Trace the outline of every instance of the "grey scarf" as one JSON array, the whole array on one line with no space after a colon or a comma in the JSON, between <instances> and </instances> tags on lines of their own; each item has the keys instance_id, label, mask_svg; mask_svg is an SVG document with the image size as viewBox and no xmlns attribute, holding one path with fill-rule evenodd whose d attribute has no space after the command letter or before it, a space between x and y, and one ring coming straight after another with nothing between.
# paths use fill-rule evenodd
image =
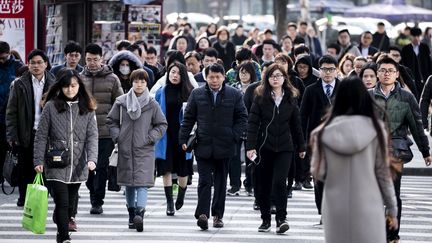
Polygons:
<instances>
[{"instance_id":1,"label":"grey scarf","mask_svg":"<svg viewBox=\"0 0 432 243\"><path fill-rule=\"evenodd\" d=\"M133 120L137 120L141 115L141 111L144 106L149 103L149 92L147 88L145 90L138 98L135 93L132 87L126 95L126 105L127 113L130 117Z\"/></svg>"}]
</instances>

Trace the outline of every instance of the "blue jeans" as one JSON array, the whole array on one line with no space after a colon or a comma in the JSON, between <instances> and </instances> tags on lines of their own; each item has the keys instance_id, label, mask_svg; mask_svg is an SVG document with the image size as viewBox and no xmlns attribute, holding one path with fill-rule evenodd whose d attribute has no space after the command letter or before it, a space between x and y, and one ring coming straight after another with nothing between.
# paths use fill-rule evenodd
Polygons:
<instances>
[{"instance_id":1,"label":"blue jeans","mask_svg":"<svg viewBox=\"0 0 432 243\"><path fill-rule=\"evenodd\" d=\"M138 207L145 208L146 206L147 201L148 187L138 187L126 186L126 192L125 190L127 206L130 207Z\"/></svg>"}]
</instances>

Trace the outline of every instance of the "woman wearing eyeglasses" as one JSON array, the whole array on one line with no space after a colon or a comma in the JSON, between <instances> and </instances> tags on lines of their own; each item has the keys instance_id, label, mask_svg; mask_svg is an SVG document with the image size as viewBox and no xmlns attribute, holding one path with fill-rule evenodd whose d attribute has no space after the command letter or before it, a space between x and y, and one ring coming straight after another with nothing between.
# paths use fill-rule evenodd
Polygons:
<instances>
[{"instance_id":1,"label":"woman wearing eyeglasses","mask_svg":"<svg viewBox=\"0 0 432 243\"><path fill-rule=\"evenodd\" d=\"M262 222L258 229L259 232L270 232L271 222L270 204L271 192L274 190L278 192L273 197L276 208L276 233L281 234L285 232L290 228L286 220L287 195L286 180L287 176L293 157L293 153L299 152L302 159L305 155L305 145L300 122L300 116L296 101L299 94L298 90L294 88L290 82L283 66L276 64L272 64L268 69L262 83L255 91L257 95L254 100L249 115L247 141L246 145L247 157L256 163L256 168L256 197L260 206ZM299 148L296 152L294 148Z\"/></svg>"}]
</instances>

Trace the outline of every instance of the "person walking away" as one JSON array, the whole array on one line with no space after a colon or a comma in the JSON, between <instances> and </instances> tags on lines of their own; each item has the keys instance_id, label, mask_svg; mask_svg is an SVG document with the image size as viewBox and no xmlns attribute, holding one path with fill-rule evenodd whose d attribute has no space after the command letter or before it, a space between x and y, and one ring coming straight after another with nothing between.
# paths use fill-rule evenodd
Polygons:
<instances>
[{"instance_id":1,"label":"person walking away","mask_svg":"<svg viewBox=\"0 0 432 243\"><path fill-rule=\"evenodd\" d=\"M79 73L72 69L66 68L59 71L57 81L49 90L46 98L42 103L43 109L35 137L34 146L34 168L36 172L44 172L51 195L54 200L55 207L53 211L53 219L57 226L57 234L56 239L58 243L70 242L69 229L70 221L73 215L80 185L87 180L89 171L93 171L96 167L97 154L98 150L98 135L96 118L95 114L96 104L95 100L90 96L86 90ZM64 150L64 153L68 153L67 160L62 162L66 164L58 167L48 163L46 159L47 152L46 148L54 150Z\"/></svg>"},{"instance_id":2,"label":"person walking away","mask_svg":"<svg viewBox=\"0 0 432 243\"><path fill-rule=\"evenodd\" d=\"M360 78L356 76L350 76L341 81L338 92L335 97L333 106L324 122L311 133L312 151L312 173L314 177L325 182L323 194L322 208L325 242L341 242L362 243L367 242L386 243L385 226L386 215L392 229L396 229L398 225L396 198L389 167L389 158L387 148L388 136L383 122L376 113L376 106Z\"/></svg>"},{"instance_id":3,"label":"person walking away","mask_svg":"<svg viewBox=\"0 0 432 243\"><path fill-rule=\"evenodd\" d=\"M90 173L86 185L90 192L90 197L91 205L90 214L102 214L103 210L102 205L104 204L105 192L108 172L109 156L114 148L114 144L110 136L109 130L106 124L106 118L114 103L116 98L123 94L122 86L118 78L113 72L111 67L102 64L102 49L99 45L91 43L85 47L85 60L86 64L82 73L81 73L84 85L88 91L96 100L99 108L95 109L98 127L98 133L99 137L98 144L98 159L96 168L94 172Z\"/></svg>"},{"instance_id":4,"label":"person walking away","mask_svg":"<svg viewBox=\"0 0 432 243\"><path fill-rule=\"evenodd\" d=\"M127 93L116 98L116 100L107 117L107 125L114 143L118 143L118 160L117 171L118 185L126 186L126 205L129 214L128 229L135 229L139 232L143 232L143 219L147 202L148 189L154 185L154 159L155 143L160 139L167 129L167 123L165 117L156 101L152 98L150 98L148 89L146 85L149 77L146 71L142 69L137 69L132 72L130 76L130 80L132 88Z\"/></svg>"},{"instance_id":5,"label":"person walking away","mask_svg":"<svg viewBox=\"0 0 432 243\"><path fill-rule=\"evenodd\" d=\"M186 144L193 127L196 122L197 143L194 150L197 162L199 176L198 183L198 204L194 215L197 220L197 225L203 230L208 230L208 219L210 215L211 187L214 185L214 191L211 211L213 218L213 227L220 228L224 226L222 219L224 215L226 192L226 186L228 166L229 159L235 154L235 146L240 140L242 133L246 130L247 116L247 112L240 91L225 84L225 71L222 65L218 64L214 64L207 67L205 70L207 85L194 89L189 97L184 116L183 122L180 129L179 142L182 146L183 150L187 148Z\"/></svg>"},{"instance_id":6,"label":"person walking away","mask_svg":"<svg viewBox=\"0 0 432 243\"><path fill-rule=\"evenodd\" d=\"M48 58L42 50L36 49L29 53L27 60L29 67L29 71L24 73L21 77L13 82L6 109L6 135L9 146L18 151L18 162L17 166L19 171L18 180L19 197L16 205L20 207L24 206L27 185L32 183L36 175L33 165L33 147L36 130L38 127L42 111L40 104L44 93L48 91L49 87L55 83L55 76L46 70L48 65Z\"/></svg>"}]
</instances>

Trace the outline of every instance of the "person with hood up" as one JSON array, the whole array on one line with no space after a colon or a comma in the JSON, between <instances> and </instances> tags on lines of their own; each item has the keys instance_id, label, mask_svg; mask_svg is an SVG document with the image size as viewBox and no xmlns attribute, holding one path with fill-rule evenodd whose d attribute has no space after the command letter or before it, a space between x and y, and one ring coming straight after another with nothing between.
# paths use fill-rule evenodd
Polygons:
<instances>
[{"instance_id":1,"label":"person with hood up","mask_svg":"<svg viewBox=\"0 0 432 243\"><path fill-rule=\"evenodd\" d=\"M142 68L142 64L138 57L131 52L126 50L122 50L115 54L109 61L108 65L112 67L114 74L119 78L124 93L127 93L132 87L132 85L129 78L131 73L135 70ZM147 83L148 87L152 87L154 83Z\"/></svg>"},{"instance_id":2,"label":"person with hood up","mask_svg":"<svg viewBox=\"0 0 432 243\"><path fill-rule=\"evenodd\" d=\"M119 162L117 168L118 185L126 186L126 204L129 214L129 229L135 229L139 232L143 231L143 220L147 199L148 188L154 186L155 152L155 144L163 135L167 129L167 122L158 103L150 97L148 89L146 85L148 78L147 72L142 69L136 69L130 76L130 82L132 86L129 92L117 98L112 108L107 117L107 125L109 128L112 139L118 144L118 156Z\"/></svg>"},{"instance_id":3,"label":"person with hood up","mask_svg":"<svg viewBox=\"0 0 432 243\"><path fill-rule=\"evenodd\" d=\"M383 121L376 114L376 105L360 78L356 76L350 76L342 80L334 101L334 105L323 124L317 127L311 134L312 148L311 172L315 178L325 182L322 204L322 210L325 239L326 242L339 242L362 243L366 242L383 243L387 242L385 226L386 216L392 230L398 228L398 222L397 215L398 209L391 175L390 175L388 151L388 134Z\"/></svg>"},{"instance_id":4,"label":"person with hood up","mask_svg":"<svg viewBox=\"0 0 432 243\"><path fill-rule=\"evenodd\" d=\"M297 60L294 66L294 71L296 72L298 77L302 80L305 87L307 87L310 85L315 83L318 79L313 73L312 58L308 55L300 55L297 59Z\"/></svg>"}]
</instances>

